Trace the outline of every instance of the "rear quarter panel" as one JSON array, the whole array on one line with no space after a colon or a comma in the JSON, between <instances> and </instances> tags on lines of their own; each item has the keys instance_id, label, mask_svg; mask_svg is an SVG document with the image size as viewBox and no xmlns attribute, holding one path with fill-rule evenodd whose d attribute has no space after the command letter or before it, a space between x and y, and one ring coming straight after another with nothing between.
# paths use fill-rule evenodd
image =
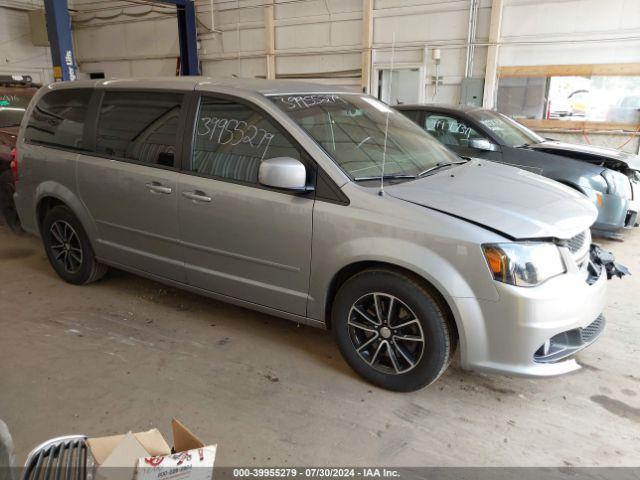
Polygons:
<instances>
[{"instance_id":1,"label":"rear quarter panel","mask_svg":"<svg viewBox=\"0 0 640 480\"><path fill-rule=\"evenodd\" d=\"M19 179L16 185L15 203L23 227L26 231L36 235L40 235L38 222L38 206L41 200L46 197L52 197L66 204L75 214L83 225L90 238L94 238L95 232L95 225L81 201L78 195L76 177L76 162L78 153L57 148L26 143L24 139L26 127L37 102L45 94L61 85L63 88L76 86L72 84L52 84L39 89L32 99L22 121L19 132L16 147L18 154L18 171Z\"/></svg>"},{"instance_id":2,"label":"rear quarter panel","mask_svg":"<svg viewBox=\"0 0 640 480\"><path fill-rule=\"evenodd\" d=\"M77 153L37 145L23 144L19 151L19 180L16 185L16 204L24 229L33 234L39 235L38 214L38 206L44 197L52 197L66 204L76 215L89 235L94 231L93 223L77 194L76 179L76 167Z\"/></svg>"}]
</instances>

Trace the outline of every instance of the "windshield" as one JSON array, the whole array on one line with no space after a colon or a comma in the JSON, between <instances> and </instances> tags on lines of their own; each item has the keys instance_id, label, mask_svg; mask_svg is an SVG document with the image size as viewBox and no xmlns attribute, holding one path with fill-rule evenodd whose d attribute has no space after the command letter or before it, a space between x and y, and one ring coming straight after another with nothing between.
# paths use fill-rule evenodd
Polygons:
<instances>
[{"instance_id":1,"label":"windshield","mask_svg":"<svg viewBox=\"0 0 640 480\"><path fill-rule=\"evenodd\" d=\"M467 113L473 118L481 123L497 135L507 146L516 147L541 143L544 139L526 127L516 122L503 114L487 110L474 110Z\"/></svg>"},{"instance_id":2,"label":"windshield","mask_svg":"<svg viewBox=\"0 0 640 480\"><path fill-rule=\"evenodd\" d=\"M290 115L334 160L352 179L361 180L380 177L383 172L382 168L385 149L385 132L388 119L388 134L386 138L386 155L384 170L385 178L414 177L436 166L452 164L460 160L436 140L403 115L372 97L352 94L313 94L311 95L286 95L269 97L275 104Z\"/></svg>"},{"instance_id":3,"label":"windshield","mask_svg":"<svg viewBox=\"0 0 640 480\"><path fill-rule=\"evenodd\" d=\"M0 92L0 128L19 126L31 99L32 95L19 95Z\"/></svg>"}]
</instances>

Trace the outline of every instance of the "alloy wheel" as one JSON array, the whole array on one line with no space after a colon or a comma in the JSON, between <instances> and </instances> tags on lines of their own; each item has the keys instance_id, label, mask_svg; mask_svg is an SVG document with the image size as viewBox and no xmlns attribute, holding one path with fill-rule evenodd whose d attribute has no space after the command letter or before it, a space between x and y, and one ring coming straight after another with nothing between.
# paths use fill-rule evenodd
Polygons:
<instances>
[{"instance_id":1,"label":"alloy wheel","mask_svg":"<svg viewBox=\"0 0 640 480\"><path fill-rule=\"evenodd\" d=\"M70 224L62 220L57 220L50 226L51 242L50 248L53 254L54 261L63 267L67 273L74 274L78 272L82 266L83 260L83 255L82 246L78 234Z\"/></svg>"},{"instance_id":2,"label":"alloy wheel","mask_svg":"<svg viewBox=\"0 0 640 480\"><path fill-rule=\"evenodd\" d=\"M383 293L375 292L360 297L352 306L349 313L348 322L349 333L352 343L358 354L362 359L377 371L387 374L404 374L417 366L423 355L425 347L425 338L421 324L418 318L408 306L395 296Z\"/></svg>"}]
</instances>

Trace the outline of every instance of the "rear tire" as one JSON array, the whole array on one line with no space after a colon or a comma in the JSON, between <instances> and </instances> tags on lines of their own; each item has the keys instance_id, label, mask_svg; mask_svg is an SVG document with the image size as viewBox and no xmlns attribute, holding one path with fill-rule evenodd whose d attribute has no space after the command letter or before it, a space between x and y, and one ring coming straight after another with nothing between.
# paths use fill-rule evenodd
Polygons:
<instances>
[{"instance_id":1,"label":"rear tire","mask_svg":"<svg viewBox=\"0 0 640 480\"><path fill-rule=\"evenodd\" d=\"M409 276L389 269L370 269L357 274L345 282L337 293L332 310L332 325L338 346L347 363L360 375L377 386L394 391L414 391L433 383L442 375L448 366L455 351L457 339L454 329L447 320L447 311L434 293Z\"/></svg>"},{"instance_id":2,"label":"rear tire","mask_svg":"<svg viewBox=\"0 0 640 480\"><path fill-rule=\"evenodd\" d=\"M89 284L98 280L104 276L108 270L107 266L98 262L95 258L95 254L83 227L68 207L59 204L47 212L42 223L41 233L46 253L50 263L58 275L66 282L77 285Z\"/></svg>"}]
</instances>

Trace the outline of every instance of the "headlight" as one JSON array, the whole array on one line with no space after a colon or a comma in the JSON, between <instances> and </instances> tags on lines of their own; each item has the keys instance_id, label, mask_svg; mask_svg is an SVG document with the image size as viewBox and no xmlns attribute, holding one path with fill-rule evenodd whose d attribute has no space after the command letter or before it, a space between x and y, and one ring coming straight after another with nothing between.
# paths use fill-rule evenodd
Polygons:
<instances>
[{"instance_id":1,"label":"headlight","mask_svg":"<svg viewBox=\"0 0 640 480\"><path fill-rule=\"evenodd\" d=\"M565 273L566 269L559 250L557 246L551 243L531 242L524 242L520 243L511 243L489 244L482 245L483 252L495 280L517 286L530 287L538 285L553 277Z\"/></svg>"},{"instance_id":2,"label":"headlight","mask_svg":"<svg viewBox=\"0 0 640 480\"><path fill-rule=\"evenodd\" d=\"M607 193L619 196L623 198L631 198L631 186L628 177L618 172L606 170L601 173L607 184L608 188Z\"/></svg>"}]
</instances>

